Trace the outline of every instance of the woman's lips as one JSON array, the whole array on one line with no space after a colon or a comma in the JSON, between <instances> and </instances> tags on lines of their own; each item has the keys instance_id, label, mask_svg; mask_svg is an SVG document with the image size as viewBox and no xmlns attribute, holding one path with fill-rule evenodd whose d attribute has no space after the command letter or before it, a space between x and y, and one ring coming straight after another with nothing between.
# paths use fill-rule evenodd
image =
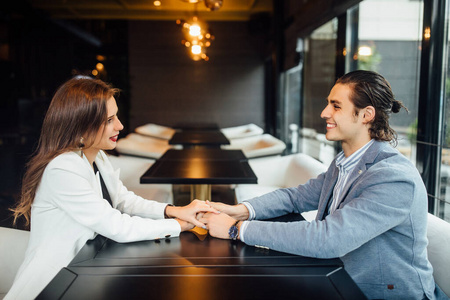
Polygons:
<instances>
[{"instance_id":1,"label":"woman's lips","mask_svg":"<svg viewBox=\"0 0 450 300\"><path fill-rule=\"evenodd\" d=\"M114 143L115 142L118 140L118 135L114 135L116 136L110 137L110 141L111 139Z\"/></svg>"}]
</instances>

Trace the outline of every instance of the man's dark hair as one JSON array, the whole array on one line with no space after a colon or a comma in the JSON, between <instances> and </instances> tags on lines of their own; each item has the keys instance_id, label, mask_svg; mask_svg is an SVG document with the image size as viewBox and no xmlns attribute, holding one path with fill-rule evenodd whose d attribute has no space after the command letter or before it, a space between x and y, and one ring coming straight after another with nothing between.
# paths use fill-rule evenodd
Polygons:
<instances>
[{"instance_id":1,"label":"man's dark hair","mask_svg":"<svg viewBox=\"0 0 450 300\"><path fill-rule=\"evenodd\" d=\"M407 111L409 110L400 101L396 100L389 83L384 77L377 73L372 71L358 70L347 73L336 81L336 84L342 84L350 86L352 90L350 98L356 109L355 114L358 115L360 109L370 106L375 107L375 117L369 130L371 138L381 141L388 141L395 145L397 144L397 133L389 126L389 117L391 113L398 113L402 107Z\"/></svg>"}]
</instances>

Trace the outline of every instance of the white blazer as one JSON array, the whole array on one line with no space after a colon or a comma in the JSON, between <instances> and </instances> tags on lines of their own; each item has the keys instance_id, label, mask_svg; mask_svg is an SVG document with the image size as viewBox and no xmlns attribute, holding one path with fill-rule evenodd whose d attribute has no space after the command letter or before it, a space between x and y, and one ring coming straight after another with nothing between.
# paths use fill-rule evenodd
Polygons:
<instances>
[{"instance_id":1,"label":"white blazer","mask_svg":"<svg viewBox=\"0 0 450 300\"><path fill-rule=\"evenodd\" d=\"M31 230L30 239L24 260L17 274L13 285L4 299L34 299L63 267L67 266L87 241L100 234L118 242L129 242L161 238L167 236L178 236L181 230L178 222L173 219L164 219L164 210L167 204L144 199L127 190L119 179L119 170L114 170L106 154L100 151L95 160L97 166L103 178L113 203L113 207L103 198L99 174L95 174L86 157L80 153L72 152L61 154L50 162L44 172L32 206L31 215Z\"/></svg>"}]
</instances>

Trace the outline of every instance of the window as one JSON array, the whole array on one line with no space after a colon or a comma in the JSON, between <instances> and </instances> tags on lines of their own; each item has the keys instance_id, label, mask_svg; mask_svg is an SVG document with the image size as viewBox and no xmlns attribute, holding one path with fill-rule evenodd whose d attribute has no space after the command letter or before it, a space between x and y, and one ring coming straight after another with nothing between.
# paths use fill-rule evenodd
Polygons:
<instances>
[{"instance_id":1,"label":"window","mask_svg":"<svg viewBox=\"0 0 450 300\"><path fill-rule=\"evenodd\" d=\"M418 102L420 69L421 41L423 6L423 1L395 0L365 0L348 12L347 39L346 71L360 69L376 71L385 77L390 83L396 98L404 103L410 112L402 111L392 115L390 122L393 128L398 133L398 144L397 149L414 163L416 159L415 152L417 125Z\"/></svg>"},{"instance_id":2,"label":"window","mask_svg":"<svg viewBox=\"0 0 450 300\"><path fill-rule=\"evenodd\" d=\"M326 104L326 99L336 80L336 60L337 18L336 18L316 29L305 41L305 45L304 52L305 56L304 67L304 89L302 97L303 102L302 109L302 127L300 131L300 136L299 151L307 154L323 162L328 165L334 158L335 154L335 142L330 142L325 139L326 126L324 121L319 117Z\"/></svg>"},{"instance_id":3,"label":"window","mask_svg":"<svg viewBox=\"0 0 450 300\"><path fill-rule=\"evenodd\" d=\"M450 45L448 35L449 29L445 27L446 37L447 35L444 45L443 73L443 88L442 86L444 100L441 109L444 115L443 120L441 159L440 172L439 189L439 193L435 200L435 214L447 221L450 221L450 127L450 67L450 53L449 49ZM445 24L448 26L448 21L450 17L448 9L447 11Z\"/></svg>"}]
</instances>

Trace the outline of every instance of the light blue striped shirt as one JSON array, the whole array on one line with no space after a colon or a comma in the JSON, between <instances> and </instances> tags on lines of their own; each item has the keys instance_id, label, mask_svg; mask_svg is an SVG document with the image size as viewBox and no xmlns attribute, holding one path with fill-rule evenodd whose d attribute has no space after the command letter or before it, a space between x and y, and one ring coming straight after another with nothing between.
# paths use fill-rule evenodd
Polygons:
<instances>
[{"instance_id":1,"label":"light blue striped shirt","mask_svg":"<svg viewBox=\"0 0 450 300\"><path fill-rule=\"evenodd\" d=\"M333 197L332 202L329 208L329 214L333 213L337 208L342 200L341 194L350 174L353 170L356 165L369 147L372 145L374 140L372 139L366 144L348 157L345 157L343 150L337 155L335 164L339 171L338 179L335 186L333 190Z\"/></svg>"},{"instance_id":2,"label":"light blue striped shirt","mask_svg":"<svg viewBox=\"0 0 450 300\"><path fill-rule=\"evenodd\" d=\"M338 180L333 190L333 197L332 202L329 209L330 214L335 211L338 206L343 199L340 199L340 195L347 181L349 175L369 147L373 144L374 140L372 139L366 144L351 155L349 157L345 157L343 150L337 155L336 160L336 165L339 170ZM247 208L249 212L249 216L248 220L252 220L255 218L255 212L251 204L247 202L242 202ZM246 228L248 224L248 221L244 221L241 225L240 230L240 234L239 238L245 243L244 237Z\"/></svg>"}]
</instances>

